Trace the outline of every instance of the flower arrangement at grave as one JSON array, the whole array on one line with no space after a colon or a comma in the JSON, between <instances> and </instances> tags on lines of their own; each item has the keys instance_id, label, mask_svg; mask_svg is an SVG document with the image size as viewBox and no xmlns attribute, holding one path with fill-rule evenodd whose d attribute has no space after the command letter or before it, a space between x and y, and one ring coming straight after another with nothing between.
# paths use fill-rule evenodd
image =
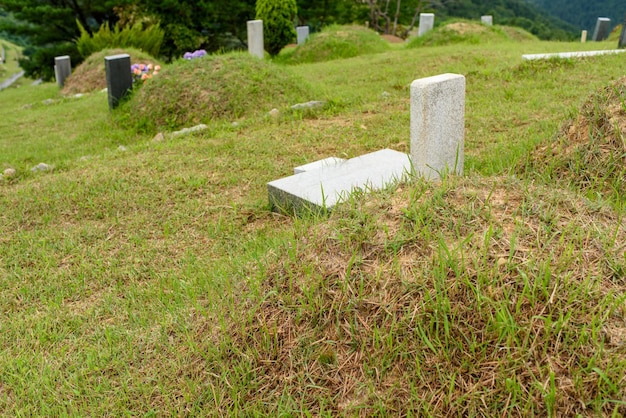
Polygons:
<instances>
[{"instance_id":1,"label":"flower arrangement at grave","mask_svg":"<svg viewBox=\"0 0 626 418\"><path fill-rule=\"evenodd\" d=\"M186 52L183 56L184 59L190 60L203 57L207 55L207 52L203 49L199 50L197 50L193 52Z\"/></svg>"},{"instance_id":2,"label":"flower arrangement at grave","mask_svg":"<svg viewBox=\"0 0 626 418\"><path fill-rule=\"evenodd\" d=\"M133 84L140 81L144 83L149 79L158 74L161 68L159 65L147 64L132 64L131 67L131 72L133 76Z\"/></svg>"}]
</instances>

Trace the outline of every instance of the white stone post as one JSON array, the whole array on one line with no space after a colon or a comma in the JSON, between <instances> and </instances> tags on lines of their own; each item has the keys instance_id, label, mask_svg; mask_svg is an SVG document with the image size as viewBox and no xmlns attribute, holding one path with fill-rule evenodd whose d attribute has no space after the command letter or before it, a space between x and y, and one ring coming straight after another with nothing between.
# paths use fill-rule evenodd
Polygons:
<instances>
[{"instance_id":1,"label":"white stone post","mask_svg":"<svg viewBox=\"0 0 626 418\"><path fill-rule=\"evenodd\" d=\"M251 55L256 56L263 60L264 56L264 49L263 26L263 20L252 20L247 22L247 28L248 50Z\"/></svg>"},{"instance_id":2,"label":"white stone post","mask_svg":"<svg viewBox=\"0 0 626 418\"><path fill-rule=\"evenodd\" d=\"M418 36L421 36L427 32L433 29L434 25L435 15L432 13L420 13L419 21Z\"/></svg>"},{"instance_id":3,"label":"white stone post","mask_svg":"<svg viewBox=\"0 0 626 418\"><path fill-rule=\"evenodd\" d=\"M485 16L481 16L481 23L488 26L493 26L493 16L491 15L483 15Z\"/></svg>"},{"instance_id":4,"label":"white stone post","mask_svg":"<svg viewBox=\"0 0 626 418\"><path fill-rule=\"evenodd\" d=\"M61 56L55 57L55 74L57 83L60 88L63 88L66 78L70 76L71 72L71 65L70 56Z\"/></svg>"},{"instance_id":5,"label":"white stone post","mask_svg":"<svg viewBox=\"0 0 626 418\"><path fill-rule=\"evenodd\" d=\"M444 74L416 80L411 84L410 127L411 140L410 149L413 166L416 174L430 180L437 180L447 172L453 172L462 176L464 161L464 121L465 99L465 77L457 74Z\"/></svg>"},{"instance_id":6,"label":"white stone post","mask_svg":"<svg viewBox=\"0 0 626 418\"><path fill-rule=\"evenodd\" d=\"M587 30L582 30L581 35L581 43L585 43L587 40L588 33Z\"/></svg>"},{"instance_id":7,"label":"white stone post","mask_svg":"<svg viewBox=\"0 0 626 418\"><path fill-rule=\"evenodd\" d=\"M309 36L309 26L299 26L296 28L297 34L297 45L301 45L305 43Z\"/></svg>"}]
</instances>

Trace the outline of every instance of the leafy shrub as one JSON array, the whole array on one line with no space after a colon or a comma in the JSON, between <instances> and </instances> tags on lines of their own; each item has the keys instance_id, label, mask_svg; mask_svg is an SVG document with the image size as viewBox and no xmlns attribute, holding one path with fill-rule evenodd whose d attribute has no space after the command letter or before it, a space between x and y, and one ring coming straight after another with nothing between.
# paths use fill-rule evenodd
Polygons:
<instances>
[{"instance_id":1,"label":"leafy shrub","mask_svg":"<svg viewBox=\"0 0 626 418\"><path fill-rule=\"evenodd\" d=\"M91 36L79 22L77 22L81 35L76 44L78 50L83 57L87 57L106 48L126 48L131 47L145 52L150 55L155 57L159 55L160 49L164 36L164 32L157 24L145 27L142 22L138 22L129 27L123 28L116 24L112 31L108 23L103 24L97 32Z\"/></svg>"},{"instance_id":2,"label":"leafy shrub","mask_svg":"<svg viewBox=\"0 0 626 418\"><path fill-rule=\"evenodd\" d=\"M55 76L54 69L55 57L60 56L69 55L72 66L77 65L83 61L83 58L78 51L73 43L67 42L44 47L29 47L23 50L24 57L19 59L19 63L21 67L25 72L26 77L33 78L41 78L46 81L53 80Z\"/></svg>"},{"instance_id":3,"label":"leafy shrub","mask_svg":"<svg viewBox=\"0 0 626 418\"><path fill-rule=\"evenodd\" d=\"M288 44L296 38L296 32L294 26L294 22L297 12L296 0L257 0L256 5L256 19L263 20L265 49L271 56L275 56Z\"/></svg>"}]
</instances>

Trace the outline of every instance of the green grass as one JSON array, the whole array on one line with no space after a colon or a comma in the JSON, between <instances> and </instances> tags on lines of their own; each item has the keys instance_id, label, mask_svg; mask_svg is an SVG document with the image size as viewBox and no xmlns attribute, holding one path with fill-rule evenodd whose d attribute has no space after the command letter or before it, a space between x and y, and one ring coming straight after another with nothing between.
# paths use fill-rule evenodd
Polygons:
<instances>
[{"instance_id":1,"label":"green grass","mask_svg":"<svg viewBox=\"0 0 626 418\"><path fill-rule=\"evenodd\" d=\"M0 414L4 416L293 416L621 416L626 414L625 300L624 215L609 194L591 200L580 186L543 175L541 166L519 171L533 149L550 144L590 97L623 75L623 56L522 63L521 54L615 47L613 43L506 42L402 49L341 60L284 67L306 83L313 100L327 100L325 108L291 112L292 98L277 100L280 116L270 119L252 98L241 116L220 118L201 133L154 142L124 120L132 105L110 114L104 94L94 93L78 99L63 98L54 84L0 91L0 169L15 168L18 176L0 181ZM414 79L446 72L462 73L467 77L466 118L466 176L432 184L416 180L367 197L356 196L327 217L291 218L269 212L265 183L290 174L294 166L330 156L351 157L386 147L409 151L409 85ZM55 167L51 172L32 173L29 168L42 161ZM163 70L185 77L186 62Z\"/></svg>"}]
</instances>

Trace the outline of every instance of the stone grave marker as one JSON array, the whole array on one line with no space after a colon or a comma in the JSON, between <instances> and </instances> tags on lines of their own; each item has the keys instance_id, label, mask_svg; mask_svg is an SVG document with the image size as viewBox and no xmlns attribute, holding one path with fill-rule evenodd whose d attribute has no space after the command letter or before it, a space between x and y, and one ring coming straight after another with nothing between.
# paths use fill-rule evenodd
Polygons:
<instances>
[{"instance_id":1,"label":"stone grave marker","mask_svg":"<svg viewBox=\"0 0 626 418\"><path fill-rule=\"evenodd\" d=\"M585 43L587 40L588 33L587 30L582 30L581 35L581 43Z\"/></svg>"},{"instance_id":2,"label":"stone grave marker","mask_svg":"<svg viewBox=\"0 0 626 418\"><path fill-rule=\"evenodd\" d=\"M493 26L493 16L491 15L484 15L482 16L481 17L481 23L488 26Z\"/></svg>"},{"instance_id":3,"label":"stone grave marker","mask_svg":"<svg viewBox=\"0 0 626 418\"><path fill-rule=\"evenodd\" d=\"M0 45L0 63L5 64L6 62L6 53L4 47L5 46Z\"/></svg>"},{"instance_id":4,"label":"stone grave marker","mask_svg":"<svg viewBox=\"0 0 626 418\"><path fill-rule=\"evenodd\" d=\"M57 83L60 88L63 88L65 80L70 76L71 72L71 62L70 57L66 55L67 56L61 56L55 57L55 75Z\"/></svg>"},{"instance_id":5,"label":"stone grave marker","mask_svg":"<svg viewBox=\"0 0 626 418\"><path fill-rule=\"evenodd\" d=\"M263 26L263 20L252 20L247 22L247 30L248 50L251 55L256 56L263 60L264 56L264 49Z\"/></svg>"},{"instance_id":6,"label":"stone grave marker","mask_svg":"<svg viewBox=\"0 0 626 418\"><path fill-rule=\"evenodd\" d=\"M464 153L464 120L465 98L465 77L457 74L444 74L416 80L411 84L411 118L410 127L411 141L410 145L412 162L416 174L431 180L437 180L447 172L463 173Z\"/></svg>"},{"instance_id":7,"label":"stone grave marker","mask_svg":"<svg viewBox=\"0 0 626 418\"><path fill-rule=\"evenodd\" d=\"M132 88L131 62L129 54L118 54L120 55L109 56L105 57L105 65L108 97L109 107L111 110L118 106L122 98L129 93Z\"/></svg>"},{"instance_id":8,"label":"stone grave marker","mask_svg":"<svg viewBox=\"0 0 626 418\"><path fill-rule=\"evenodd\" d=\"M622 27L618 43L618 48L625 48L626 46L626 14L625 16L622 25Z\"/></svg>"},{"instance_id":9,"label":"stone grave marker","mask_svg":"<svg viewBox=\"0 0 626 418\"><path fill-rule=\"evenodd\" d=\"M299 26L296 28L297 34L297 45L301 45L305 43L309 36L309 26Z\"/></svg>"},{"instance_id":10,"label":"stone grave marker","mask_svg":"<svg viewBox=\"0 0 626 418\"><path fill-rule=\"evenodd\" d=\"M418 36L422 36L424 34L433 29L434 25L435 15L432 13L420 13L419 21Z\"/></svg>"},{"instance_id":11,"label":"stone grave marker","mask_svg":"<svg viewBox=\"0 0 626 418\"><path fill-rule=\"evenodd\" d=\"M610 28L611 20L610 18L603 17L599 17L597 20L595 29L593 34L592 41L601 41L606 40L610 32Z\"/></svg>"}]
</instances>

